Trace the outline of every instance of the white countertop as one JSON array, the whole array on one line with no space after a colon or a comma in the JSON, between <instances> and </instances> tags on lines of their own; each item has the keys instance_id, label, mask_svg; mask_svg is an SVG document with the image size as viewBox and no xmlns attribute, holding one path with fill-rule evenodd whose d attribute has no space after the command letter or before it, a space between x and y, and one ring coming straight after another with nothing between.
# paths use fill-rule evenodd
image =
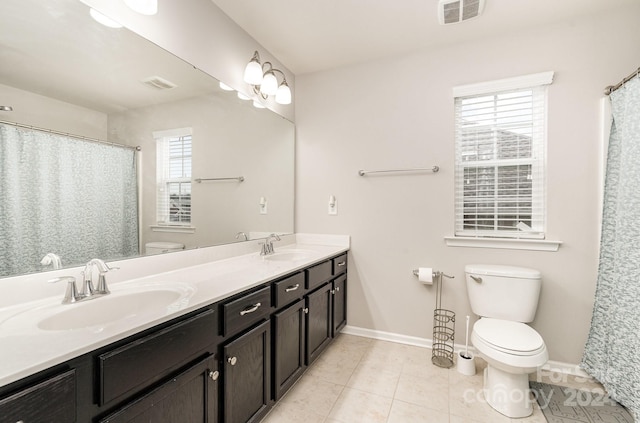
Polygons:
<instances>
[{"instance_id":1,"label":"white countertop","mask_svg":"<svg viewBox=\"0 0 640 423\"><path fill-rule=\"evenodd\" d=\"M335 242L335 238L326 245L322 245L322 237L298 237L296 243L280 246L275 242L276 254L288 251L304 251L303 257L290 260L273 260L265 259L255 252L217 260L110 284L111 295L76 304L60 305L65 287L59 284L59 295L0 308L0 387L109 344L116 341L205 306L341 253L349 249L348 237L343 237L347 242ZM113 306L114 320L74 329L54 330L41 328L48 317L68 311L75 307L85 307L89 313L92 307L102 308ZM144 307L144 292L169 289L180 298L171 301L170 305L156 308ZM142 304L136 311L123 313L118 308L120 299L132 294L128 301L135 297ZM140 258L121 262L119 266L137 266ZM73 319L82 314L74 310L68 314L74 314ZM44 285L51 276L42 276Z\"/></svg>"}]
</instances>

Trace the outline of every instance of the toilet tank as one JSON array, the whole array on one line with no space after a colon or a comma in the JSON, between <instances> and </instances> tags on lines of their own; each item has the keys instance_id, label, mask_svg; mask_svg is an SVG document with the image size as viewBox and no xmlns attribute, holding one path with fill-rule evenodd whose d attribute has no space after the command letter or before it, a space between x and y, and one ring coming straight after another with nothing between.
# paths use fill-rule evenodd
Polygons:
<instances>
[{"instance_id":1,"label":"toilet tank","mask_svg":"<svg viewBox=\"0 0 640 423\"><path fill-rule=\"evenodd\" d=\"M488 265L479 264L465 266L465 276L469 300L473 312L479 316L527 323L533 321L537 308L541 286L541 275L538 270L520 267L500 265Z\"/></svg>"},{"instance_id":2,"label":"toilet tank","mask_svg":"<svg viewBox=\"0 0 640 423\"><path fill-rule=\"evenodd\" d=\"M185 247L185 245L181 243L171 242L150 242L145 244L145 254L148 255L160 254L170 252L183 250Z\"/></svg>"}]
</instances>

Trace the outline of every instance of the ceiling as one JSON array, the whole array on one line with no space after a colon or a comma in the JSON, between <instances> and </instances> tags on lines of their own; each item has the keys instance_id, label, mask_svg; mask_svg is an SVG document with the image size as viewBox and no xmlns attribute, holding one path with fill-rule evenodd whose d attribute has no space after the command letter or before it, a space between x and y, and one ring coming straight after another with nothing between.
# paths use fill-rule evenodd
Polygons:
<instances>
[{"instance_id":1,"label":"ceiling","mask_svg":"<svg viewBox=\"0 0 640 423\"><path fill-rule=\"evenodd\" d=\"M463 23L444 26L440 25L437 18L438 0L275 0L263 1L241 0L211 0L291 71L295 74L304 74L445 45L510 34L517 31L561 23L570 24L572 19L581 15L593 15L638 4L638 0L486 0L485 9L480 17Z\"/></svg>"}]
</instances>

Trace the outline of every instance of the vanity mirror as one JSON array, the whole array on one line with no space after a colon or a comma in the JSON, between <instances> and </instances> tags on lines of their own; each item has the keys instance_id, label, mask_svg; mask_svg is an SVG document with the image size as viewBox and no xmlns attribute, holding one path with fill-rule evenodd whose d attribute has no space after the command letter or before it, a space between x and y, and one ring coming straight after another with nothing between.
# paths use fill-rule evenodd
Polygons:
<instances>
[{"instance_id":1,"label":"vanity mirror","mask_svg":"<svg viewBox=\"0 0 640 423\"><path fill-rule=\"evenodd\" d=\"M104 234L93 232L83 220L83 214L69 227L39 231L33 236L22 236L14 230L17 222L0 210L0 277L51 269L55 259L42 266L39 261L48 253L59 255L64 267L79 266L99 254L101 259L112 260L144 254L146 244L153 242L170 242L192 248L236 242L269 234L293 232L294 124L267 109L258 109L238 98L235 92L221 90L217 80L125 28L108 28L91 18L87 7L77 0L1 0L0 5L0 90L0 124L7 129L42 133L48 130L79 143L96 143L79 138L85 137L140 149L135 155L135 177L136 226L131 239L136 251L104 253L88 247L67 255L56 250L47 234L74 234L63 243L73 245L87 238L100 245L106 233L112 236L111 228L102 228ZM158 151L162 151L160 139L169 140L182 137L191 140L191 151L186 147L179 156L183 172L177 180L166 181L158 176ZM0 186L0 200L3 204L16 203L16 196L35 196L35 191L15 192ZM36 251L32 257L15 260L9 265L7 258L23 247ZM3 179L10 177L2 168L6 163L0 156L0 173ZM43 203L61 198L62 194L39 199ZM65 207L82 209L83 205L70 203ZM60 224L53 218L46 222L51 227ZM33 213L31 209L17 214L24 216ZM166 166L176 164L173 155ZM60 186L57 192L66 193L67 188ZM167 212L157 212L164 203ZM55 184L53 180L47 179L44 185Z\"/></svg>"}]
</instances>

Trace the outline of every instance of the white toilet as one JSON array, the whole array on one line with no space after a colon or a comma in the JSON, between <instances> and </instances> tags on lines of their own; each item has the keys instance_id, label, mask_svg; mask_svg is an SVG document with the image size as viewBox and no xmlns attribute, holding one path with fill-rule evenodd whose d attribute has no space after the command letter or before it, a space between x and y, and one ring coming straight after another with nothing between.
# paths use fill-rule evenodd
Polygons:
<instances>
[{"instance_id":1,"label":"white toilet","mask_svg":"<svg viewBox=\"0 0 640 423\"><path fill-rule=\"evenodd\" d=\"M492 265L466 265L465 272L468 294L472 311L481 318L472 327L471 342L481 356L486 360L488 365L484 374L484 393L486 401L497 411L511 418L519 418L531 415L532 407L529 391L528 374L534 372L548 360L548 352L543 339L536 331L525 323L533 321L537 307L541 285L541 274L537 270L512 266Z\"/></svg>"},{"instance_id":2,"label":"white toilet","mask_svg":"<svg viewBox=\"0 0 640 423\"><path fill-rule=\"evenodd\" d=\"M173 252L183 250L185 247L185 245L181 243L171 242L149 242L145 244L145 255L150 255L161 254L169 252Z\"/></svg>"}]
</instances>

